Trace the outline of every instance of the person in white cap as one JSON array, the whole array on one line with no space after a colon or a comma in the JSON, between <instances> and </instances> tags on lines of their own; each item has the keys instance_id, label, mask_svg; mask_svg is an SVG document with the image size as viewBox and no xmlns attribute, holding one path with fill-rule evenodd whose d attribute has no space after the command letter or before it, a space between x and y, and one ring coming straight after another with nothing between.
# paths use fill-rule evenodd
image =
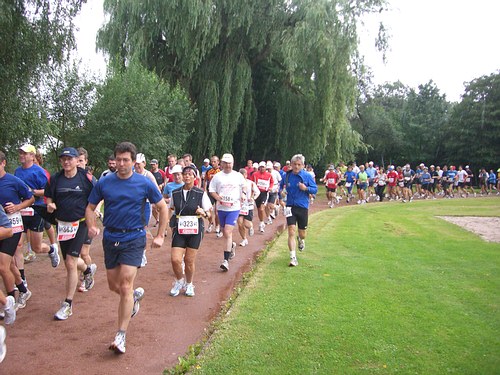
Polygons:
<instances>
[{"instance_id":1,"label":"person in white cap","mask_svg":"<svg viewBox=\"0 0 500 375\"><path fill-rule=\"evenodd\" d=\"M206 158L205 158L201 167L201 169L202 189L206 190L206 172L212 168L212 167L210 164L210 159Z\"/></svg>"},{"instance_id":2,"label":"person in white cap","mask_svg":"<svg viewBox=\"0 0 500 375\"><path fill-rule=\"evenodd\" d=\"M216 174L210 183L209 190L210 193L217 203L217 212L224 239L224 259L220 267L224 271L229 271L229 260L234 257L236 244L232 239L234 226L236 225L242 202L246 197L247 193L245 180L243 176L233 169L234 159L232 155L228 153L222 156L221 161L222 171Z\"/></svg>"},{"instance_id":3,"label":"person in white cap","mask_svg":"<svg viewBox=\"0 0 500 375\"><path fill-rule=\"evenodd\" d=\"M271 174L266 169L266 162L261 161L258 166L258 171L254 172L251 179L256 183L260 191L260 196L254 201L258 211L259 225L259 232L264 233L266 224L265 220L265 211L268 200L269 195L269 191L273 188L274 184L273 178ZM267 222L268 224L272 224L272 220Z\"/></svg>"},{"instance_id":4,"label":"person in white cap","mask_svg":"<svg viewBox=\"0 0 500 375\"><path fill-rule=\"evenodd\" d=\"M35 164L35 159L36 149L33 145L25 144L19 148L19 159L21 166L15 170L14 175L22 180L31 190L36 199L33 205L21 211L23 222L24 232L26 233L32 250L37 254L48 253L51 260L52 267L56 267L60 264L60 259L57 246L53 244L49 246L42 241L45 228L45 221L35 208L45 207L43 196L45 187L48 181L45 171L39 166ZM18 265L23 280L26 280L24 269L24 263L20 262ZM16 262L19 259L16 251Z\"/></svg>"},{"instance_id":5,"label":"person in white cap","mask_svg":"<svg viewBox=\"0 0 500 375\"><path fill-rule=\"evenodd\" d=\"M267 161L266 165L266 169L271 175L273 180L273 184L272 188L270 188L268 200L265 211L267 218L267 224L272 224L272 220L274 220L278 215L279 209L278 211L279 203L278 198L279 186L282 179L281 175L278 171L274 169L274 165L271 161Z\"/></svg>"}]
</instances>

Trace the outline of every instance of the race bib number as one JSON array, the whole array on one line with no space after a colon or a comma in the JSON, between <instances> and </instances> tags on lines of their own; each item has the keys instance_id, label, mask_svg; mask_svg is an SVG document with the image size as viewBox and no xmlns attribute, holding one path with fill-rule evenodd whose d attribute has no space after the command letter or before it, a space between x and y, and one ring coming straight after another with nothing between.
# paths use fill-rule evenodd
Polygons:
<instances>
[{"instance_id":1,"label":"race bib number","mask_svg":"<svg viewBox=\"0 0 500 375\"><path fill-rule=\"evenodd\" d=\"M381 180L379 180L378 183L379 186L384 186L386 184L385 181Z\"/></svg>"},{"instance_id":2,"label":"race bib number","mask_svg":"<svg viewBox=\"0 0 500 375\"><path fill-rule=\"evenodd\" d=\"M270 181L268 180L258 179L257 181L257 185L260 191L261 190L266 191L268 190L270 185Z\"/></svg>"},{"instance_id":3,"label":"race bib number","mask_svg":"<svg viewBox=\"0 0 500 375\"><path fill-rule=\"evenodd\" d=\"M334 185L336 184L336 180L334 178L330 178L327 180L327 184L330 185Z\"/></svg>"},{"instance_id":4,"label":"race bib number","mask_svg":"<svg viewBox=\"0 0 500 375\"><path fill-rule=\"evenodd\" d=\"M58 241L67 241L75 238L78 230L79 228L79 221L71 222L58 221Z\"/></svg>"},{"instance_id":5,"label":"race bib number","mask_svg":"<svg viewBox=\"0 0 500 375\"><path fill-rule=\"evenodd\" d=\"M16 212L11 214L7 214L7 216L11 224L12 228L14 234L18 233L23 232L24 229L23 224L22 217L20 212Z\"/></svg>"},{"instance_id":6,"label":"race bib number","mask_svg":"<svg viewBox=\"0 0 500 375\"><path fill-rule=\"evenodd\" d=\"M472 180L470 178L465 178L467 179L464 181L469 182Z\"/></svg>"},{"instance_id":7,"label":"race bib number","mask_svg":"<svg viewBox=\"0 0 500 375\"><path fill-rule=\"evenodd\" d=\"M348 188L351 187L352 183L350 182L346 182L345 186Z\"/></svg>"},{"instance_id":8,"label":"race bib number","mask_svg":"<svg viewBox=\"0 0 500 375\"><path fill-rule=\"evenodd\" d=\"M178 219L178 233L181 234L198 234L199 232L199 222L197 216L180 216Z\"/></svg>"},{"instance_id":9,"label":"race bib number","mask_svg":"<svg viewBox=\"0 0 500 375\"><path fill-rule=\"evenodd\" d=\"M239 214L243 216L247 216L249 213L249 207L248 203L244 203L241 208Z\"/></svg>"},{"instance_id":10,"label":"race bib number","mask_svg":"<svg viewBox=\"0 0 500 375\"><path fill-rule=\"evenodd\" d=\"M221 200L220 204L227 207L232 207L234 203L231 198L230 196L221 196Z\"/></svg>"},{"instance_id":11,"label":"race bib number","mask_svg":"<svg viewBox=\"0 0 500 375\"><path fill-rule=\"evenodd\" d=\"M404 187L404 182L399 182L399 186L402 187Z\"/></svg>"},{"instance_id":12,"label":"race bib number","mask_svg":"<svg viewBox=\"0 0 500 375\"><path fill-rule=\"evenodd\" d=\"M285 217L291 217L292 215L292 208L290 207L285 207L284 210Z\"/></svg>"},{"instance_id":13,"label":"race bib number","mask_svg":"<svg viewBox=\"0 0 500 375\"><path fill-rule=\"evenodd\" d=\"M389 183L393 183L394 182L394 178L392 177L390 178L389 179Z\"/></svg>"},{"instance_id":14,"label":"race bib number","mask_svg":"<svg viewBox=\"0 0 500 375\"><path fill-rule=\"evenodd\" d=\"M26 208L25 208L21 210L20 211L21 215L24 216L34 216L34 209L30 207Z\"/></svg>"},{"instance_id":15,"label":"race bib number","mask_svg":"<svg viewBox=\"0 0 500 375\"><path fill-rule=\"evenodd\" d=\"M406 181L410 181L410 177L404 177L405 182Z\"/></svg>"}]
</instances>

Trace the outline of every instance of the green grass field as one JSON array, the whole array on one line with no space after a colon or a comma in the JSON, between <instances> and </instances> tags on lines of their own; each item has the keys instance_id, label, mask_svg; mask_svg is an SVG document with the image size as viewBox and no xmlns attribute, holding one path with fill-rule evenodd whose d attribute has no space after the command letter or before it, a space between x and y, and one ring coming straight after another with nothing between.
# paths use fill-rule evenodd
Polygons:
<instances>
[{"instance_id":1,"label":"green grass field","mask_svg":"<svg viewBox=\"0 0 500 375\"><path fill-rule=\"evenodd\" d=\"M500 374L500 243L487 243L476 235L440 219L435 215L484 216L500 216L500 198L484 198L414 202L410 204L388 203L346 207L321 212L311 217L305 253L298 253L299 267L289 268L285 233L274 244L226 316L217 324L217 328L192 371L196 374L371 374L375 373L428 374Z\"/></svg>"}]
</instances>

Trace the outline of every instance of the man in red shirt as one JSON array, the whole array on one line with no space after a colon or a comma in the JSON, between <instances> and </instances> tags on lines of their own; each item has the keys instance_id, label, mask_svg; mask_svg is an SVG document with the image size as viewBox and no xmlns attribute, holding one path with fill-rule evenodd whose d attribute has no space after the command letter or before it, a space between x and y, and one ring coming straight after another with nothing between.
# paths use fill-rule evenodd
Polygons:
<instances>
[{"instance_id":1,"label":"man in red shirt","mask_svg":"<svg viewBox=\"0 0 500 375\"><path fill-rule=\"evenodd\" d=\"M335 168L334 165L330 165L328 170L327 170L323 179L321 180L325 183L327 191L328 204L330 208L333 208L334 204L334 200L336 199L336 192L337 184L339 179L339 175L335 172Z\"/></svg>"},{"instance_id":2,"label":"man in red shirt","mask_svg":"<svg viewBox=\"0 0 500 375\"><path fill-rule=\"evenodd\" d=\"M398 196L397 191L398 173L394 170L394 165L393 167L392 165L388 167L387 179L388 193L390 199L394 199Z\"/></svg>"},{"instance_id":3,"label":"man in red shirt","mask_svg":"<svg viewBox=\"0 0 500 375\"><path fill-rule=\"evenodd\" d=\"M265 216L265 209L268 198L269 192L273 186L273 179L271 173L266 171L266 162L262 161L259 164L258 171L253 173L251 178L257 185L261 193L255 201L256 207L258 208L259 224L259 230L262 234L265 229L265 224L264 220Z\"/></svg>"}]
</instances>

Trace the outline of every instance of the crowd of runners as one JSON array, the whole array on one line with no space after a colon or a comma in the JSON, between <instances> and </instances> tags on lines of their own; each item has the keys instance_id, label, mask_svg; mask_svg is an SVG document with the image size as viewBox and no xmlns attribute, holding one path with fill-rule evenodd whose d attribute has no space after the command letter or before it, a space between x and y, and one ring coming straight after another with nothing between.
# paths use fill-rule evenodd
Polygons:
<instances>
[{"instance_id":1,"label":"crowd of runners","mask_svg":"<svg viewBox=\"0 0 500 375\"><path fill-rule=\"evenodd\" d=\"M476 196L478 193L482 196L492 194L500 194L500 167L496 172L492 169L488 172L482 167L477 177L468 165L456 167L452 165L435 166L430 164L429 168L422 163L413 170L409 164L398 166L389 165L387 168L376 166L372 161L358 167L355 162L348 165L341 163L337 166L331 164L320 181L326 185L329 208L333 207L343 199L348 203L353 202L364 204L370 201L397 200L404 203L409 202L416 198L423 199L435 199L440 196L447 198ZM474 181L477 181L479 192L474 189Z\"/></svg>"},{"instance_id":2,"label":"crowd of runners","mask_svg":"<svg viewBox=\"0 0 500 375\"><path fill-rule=\"evenodd\" d=\"M221 240L221 260L219 272L227 272L238 247L232 236L236 226L241 238L240 247L247 246L255 233L263 233L279 214L285 215L288 227L289 267L298 266L296 250L304 250L310 200L318 192L314 177L306 171L304 155L294 155L282 168L279 162L263 161L256 163L248 161L247 166L235 171L233 157L230 153L204 160L200 169L195 165L189 153L180 158L168 154L168 164L163 170L153 158L148 169L145 155L138 152L132 143L121 142L108 159L108 167L97 180L88 165L86 149L66 147L59 154L60 170L52 175L42 167L43 158L33 145L25 144L18 151L20 165L13 174L6 172L7 161L4 153L0 152L0 272L6 294L0 293L0 314L6 325L13 324L20 309L25 308L33 293L28 288L29 268L24 265L45 253L54 269L58 267L62 258L66 271L65 299L54 312L54 319L64 321L73 315L75 293L90 291L94 286L94 277L98 267L92 261L90 249L93 239L102 232L102 247L104 251L104 264L109 289L119 296L117 331L109 348L119 354L126 352L126 332L131 318L138 313L145 289L133 286L138 269L147 265L146 239L152 228L157 228L150 245L154 248L162 247L166 235L171 235L171 265L175 276L170 293L173 298L182 293L189 297L195 296L194 276L196 255L205 234L212 233ZM0 325L0 361L5 355L5 329ZM254 207L257 211L258 227L254 229ZM45 231L48 241L43 241Z\"/></svg>"},{"instance_id":3,"label":"crowd of runners","mask_svg":"<svg viewBox=\"0 0 500 375\"><path fill-rule=\"evenodd\" d=\"M171 264L175 279L169 294L174 297L182 293L189 297L195 296L194 278L197 252L206 233L214 233L221 241L221 261L219 271L228 272L238 244L233 239L233 230L237 230L241 239L238 246L247 247L255 233L263 233L278 215L285 215L288 229L289 267L298 267L297 252L305 249L309 205L313 203L318 190L314 171L301 154L295 155L282 166L280 162L248 160L245 167L235 171L233 156L229 153L204 159L200 169L195 165L190 154L167 156L167 166L163 169L155 158L150 161L148 170L146 156L138 152L132 143L121 142L108 159L108 168L96 179L87 165L89 156L84 148L65 147L59 154L61 169L52 175L42 167L43 158L34 146L27 144L18 149L20 165L12 175L6 172L7 157L0 151L0 271L6 294L0 293L0 314L6 325L14 324L18 310L25 307L32 295L28 287L29 274L24 265L42 254L48 254L53 268L58 267L62 256L66 271L66 292L64 300L53 316L57 320L67 320L73 313L73 301L76 292L87 292L93 288L97 265L92 262L90 251L92 240L103 230L102 244L109 289L119 295L118 329L110 348L117 353L125 353L126 332L131 318L138 313L145 289L133 286L138 269L147 265L146 236L154 226L158 229L152 241L151 247L161 247L167 234L171 235ZM319 180L325 185L328 205L332 208L341 202L363 204L370 201L397 200L410 203L414 198L433 199L442 196L447 198L494 194L500 194L500 170L487 172L483 167L476 177L469 167L419 165L413 170L410 165L381 167L369 162L363 165L349 164L330 165ZM5 355L5 330L0 325L0 361ZM473 188L473 181L478 181L479 191ZM44 231L48 239L48 245L43 240Z\"/></svg>"}]
</instances>

